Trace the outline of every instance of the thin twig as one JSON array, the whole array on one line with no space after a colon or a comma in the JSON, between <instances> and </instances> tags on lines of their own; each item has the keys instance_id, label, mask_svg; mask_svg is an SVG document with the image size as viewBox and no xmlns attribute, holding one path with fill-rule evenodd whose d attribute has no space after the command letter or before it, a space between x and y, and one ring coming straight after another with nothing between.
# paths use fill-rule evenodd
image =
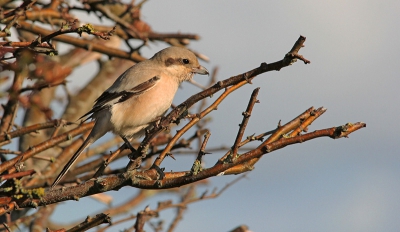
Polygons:
<instances>
[{"instance_id":1,"label":"thin twig","mask_svg":"<svg viewBox=\"0 0 400 232\"><path fill-rule=\"evenodd\" d=\"M20 93L22 93L26 91L31 91L33 90L40 91L41 89L53 87L60 85L65 85L66 83L66 81L64 80L57 83L40 83L33 85L35 86L30 86L23 88L20 89Z\"/></svg>"},{"instance_id":2,"label":"thin twig","mask_svg":"<svg viewBox=\"0 0 400 232\"><path fill-rule=\"evenodd\" d=\"M139 62L145 60L145 58L136 53L132 53L126 52L122 50L106 46L102 43L83 39L75 38L71 36L65 35L59 35L51 39L62 42L66 43L82 48L92 51L99 52L107 55L111 57L117 57L131 60L135 62ZM50 34L54 32L33 24L22 21L18 23L20 24L20 29L31 32L37 34Z\"/></svg>"},{"instance_id":3,"label":"thin twig","mask_svg":"<svg viewBox=\"0 0 400 232\"><path fill-rule=\"evenodd\" d=\"M79 232L89 230L89 229L105 223L111 224L111 218L107 215L102 213L97 215L93 218L92 218L88 216L85 221L66 231L69 232Z\"/></svg>"},{"instance_id":4,"label":"thin twig","mask_svg":"<svg viewBox=\"0 0 400 232\"><path fill-rule=\"evenodd\" d=\"M177 211L175 216L171 223L170 224L169 228L166 230L169 232L173 232L177 226L180 220L181 221L183 219L183 215L185 211L187 208L187 206L183 206L181 207L177 207ZM195 193L196 187L195 185L191 185L188 189L186 193L184 195L181 200L181 204L183 202L189 201L193 197Z\"/></svg>"},{"instance_id":5,"label":"thin twig","mask_svg":"<svg viewBox=\"0 0 400 232\"><path fill-rule=\"evenodd\" d=\"M198 175L196 174L202 170L202 157L206 154L208 154L205 151L206 146L211 135L211 134L207 129L207 131L204 136L204 140L201 146L196 159L193 164L191 170L191 174L194 175Z\"/></svg>"},{"instance_id":6,"label":"thin twig","mask_svg":"<svg viewBox=\"0 0 400 232\"><path fill-rule=\"evenodd\" d=\"M15 72L15 76L13 82L13 83L9 91L9 99L6 105L3 106L4 110L4 111L3 115L1 119L0 130L1 133L7 133L11 130L12 126L14 123L14 121L18 107L19 101L19 91L22 87L22 84L25 77L25 73L28 69L22 64L20 64Z\"/></svg>"},{"instance_id":7,"label":"thin twig","mask_svg":"<svg viewBox=\"0 0 400 232\"><path fill-rule=\"evenodd\" d=\"M16 157L1 164L0 165L0 173L2 173L7 170L8 170L13 166L19 161L22 162L28 159L42 151L47 149L60 143L66 141L71 138L82 133L83 132L92 128L94 124L94 122L91 122L84 124L77 128L67 132L63 134L53 138L47 141L45 141L37 145L32 147L27 151ZM20 160L21 156L23 158Z\"/></svg>"},{"instance_id":8,"label":"thin twig","mask_svg":"<svg viewBox=\"0 0 400 232\"><path fill-rule=\"evenodd\" d=\"M33 126L24 127L20 129L7 133L0 135L0 142L24 135L29 133L38 131L39 130L53 128L58 127L61 125L70 125L71 123L66 122L63 120L53 120L48 122L32 125Z\"/></svg>"},{"instance_id":9,"label":"thin twig","mask_svg":"<svg viewBox=\"0 0 400 232\"><path fill-rule=\"evenodd\" d=\"M291 132L287 137L293 137L299 135L302 131L307 132L307 127L320 116L324 113L325 113L327 109L322 107L312 111L309 117L303 121L301 125L296 129Z\"/></svg>"},{"instance_id":10,"label":"thin twig","mask_svg":"<svg viewBox=\"0 0 400 232\"><path fill-rule=\"evenodd\" d=\"M232 151L231 158L235 159L234 158L234 156L236 156L238 151L239 145L242 139L249 120L253 109L254 105L259 102L257 99L258 93L260 89L261 88L258 88L254 89L248 104L246 111L242 113L243 117L242 123L238 125L240 126L240 127L233 146Z\"/></svg>"},{"instance_id":11,"label":"thin twig","mask_svg":"<svg viewBox=\"0 0 400 232\"><path fill-rule=\"evenodd\" d=\"M0 37L4 37L11 36L11 32L10 30L17 22L19 18L25 14L25 11L29 9L36 1L37 0L27 0L29 1L24 1L21 5L15 9L4 14L4 18L14 16L7 24L5 28L4 27L2 31L0 31Z\"/></svg>"},{"instance_id":12,"label":"thin twig","mask_svg":"<svg viewBox=\"0 0 400 232\"><path fill-rule=\"evenodd\" d=\"M34 170L27 170L29 171L25 171L11 174L1 175L0 177L0 181L3 182L5 180L16 178L18 178L16 179L26 176L30 176L37 172Z\"/></svg>"},{"instance_id":13,"label":"thin twig","mask_svg":"<svg viewBox=\"0 0 400 232\"><path fill-rule=\"evenodd\" d=\"M100 166L99 168L94 175L93 178L96 178L102 175L106 167L121 154L122 151L125 150L125 146L123 145L114 152L106 159L104 161Z\"/></svg>"}]
</instances>

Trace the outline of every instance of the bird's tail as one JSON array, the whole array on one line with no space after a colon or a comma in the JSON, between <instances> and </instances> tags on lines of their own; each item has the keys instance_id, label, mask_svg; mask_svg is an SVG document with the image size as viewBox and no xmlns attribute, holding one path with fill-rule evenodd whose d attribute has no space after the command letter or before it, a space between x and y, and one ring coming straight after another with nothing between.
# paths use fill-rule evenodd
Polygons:
<instances>
[{"instance_id":1,"label":"bird's tail","mask_svg":"<svg viewBox=\"0 0 400 232\"><path fill-rule=\"evenodd\" d=\"M64 167L51 186L51 188L52 188L57 185L66 174L78 158L85 149L92 144L95 140L91 134L88 137L79 148L68 162Z\"/></svg>"}]
</instances>

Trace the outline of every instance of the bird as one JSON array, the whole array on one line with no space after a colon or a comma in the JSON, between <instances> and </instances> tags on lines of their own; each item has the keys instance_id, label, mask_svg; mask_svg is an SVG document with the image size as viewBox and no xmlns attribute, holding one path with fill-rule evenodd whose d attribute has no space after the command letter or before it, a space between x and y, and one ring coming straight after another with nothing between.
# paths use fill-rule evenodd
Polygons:
<instances>
[{"instance_id":1,"label":"bird","mask_svg":"<svg viewBox=\"0 0 400 232\"><path fill-rule=\"evenodd\" d=\"M64 167L51 186L51 188L57 185L66 174L84 150L97 140L110 131L120 136L131 150L135 151L128 140L144 135L146 129L150 127L153 122L157 121L170 107L179 86L183 81L191 80L194 74L209 75L208 71L205 67L201 66L195 54L186 48L173 46L164 49L158 52L151 58L140 62L127 69L124 73L119 76L113 84L98 97L91 110L80 118L86 120L93 119L95 123L90 133L83 143Z\"/></svg>"}]
</instances>

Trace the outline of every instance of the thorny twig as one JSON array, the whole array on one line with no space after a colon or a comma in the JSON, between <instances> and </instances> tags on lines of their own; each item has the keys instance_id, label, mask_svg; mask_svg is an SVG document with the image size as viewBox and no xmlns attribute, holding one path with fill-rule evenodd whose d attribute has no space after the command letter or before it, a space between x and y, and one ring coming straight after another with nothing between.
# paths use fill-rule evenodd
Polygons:
<instances>
[{"instance_id":1,"label":"thorny twig","mask_svg":"<svg viewBox=\"0 0 400 232\"><path fill-rule=\"evenodd\" d=\"M237 154L239 146L239 142L240 143L242 139L250 117L253 109L254 105L259 102L257 99L258 93L260 89L261 88L256 88L253 92L249 101L246 111L245 111L242 113L243 117L242 123L238 125L240 126L240 127L236 138L233 146L231 156L232 156L231 159L234 159L234 155L235 156L239 155Z\"/></svg>"},{"instance_id":2,"label":"thorny twig","mask_svg":"<svg viewBox=\"0 0 400 232\"><path fill-rule=\"evenodd\" d=\"M73 232L84 231L89 230L89 229L105 223L111 224L111 218L107 215L102 213L97 215L93 218L92 218L88 216L85 220L85 221L66 231L69 232Z\"/></svg>"}]
</instances>

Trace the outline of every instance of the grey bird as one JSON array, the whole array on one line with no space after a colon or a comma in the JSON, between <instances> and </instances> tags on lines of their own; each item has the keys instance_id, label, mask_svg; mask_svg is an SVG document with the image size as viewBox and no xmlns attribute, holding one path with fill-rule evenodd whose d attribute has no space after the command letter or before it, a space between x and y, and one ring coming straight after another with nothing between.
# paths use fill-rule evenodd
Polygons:
<instances>
[{"instance_id":1,"label":"grey bird","mask_svg":"<svg viewBox=\"0 0 400 232\"><path fill-rule=\"evenodd\" d=\"M195 55L190 51L184 48L178 47L169 47L158 52L150 59L137 63L124 72L96 101L92 109L80 118L89 117L86 119L91 119L95 120L95 124L89 135L80 147L64 167L60 174L57 177L51 187L56 186L65 175L83 151L89 146L105 134L110 131L120 136L127 144L129 148L133 149L129 142L130 139L141 136L149 126L167 111L171 105L173 99L180 84L184 81L190 80L194 74L209 75L207 69L200 65Z\"/></svg>"}]
</instances>

